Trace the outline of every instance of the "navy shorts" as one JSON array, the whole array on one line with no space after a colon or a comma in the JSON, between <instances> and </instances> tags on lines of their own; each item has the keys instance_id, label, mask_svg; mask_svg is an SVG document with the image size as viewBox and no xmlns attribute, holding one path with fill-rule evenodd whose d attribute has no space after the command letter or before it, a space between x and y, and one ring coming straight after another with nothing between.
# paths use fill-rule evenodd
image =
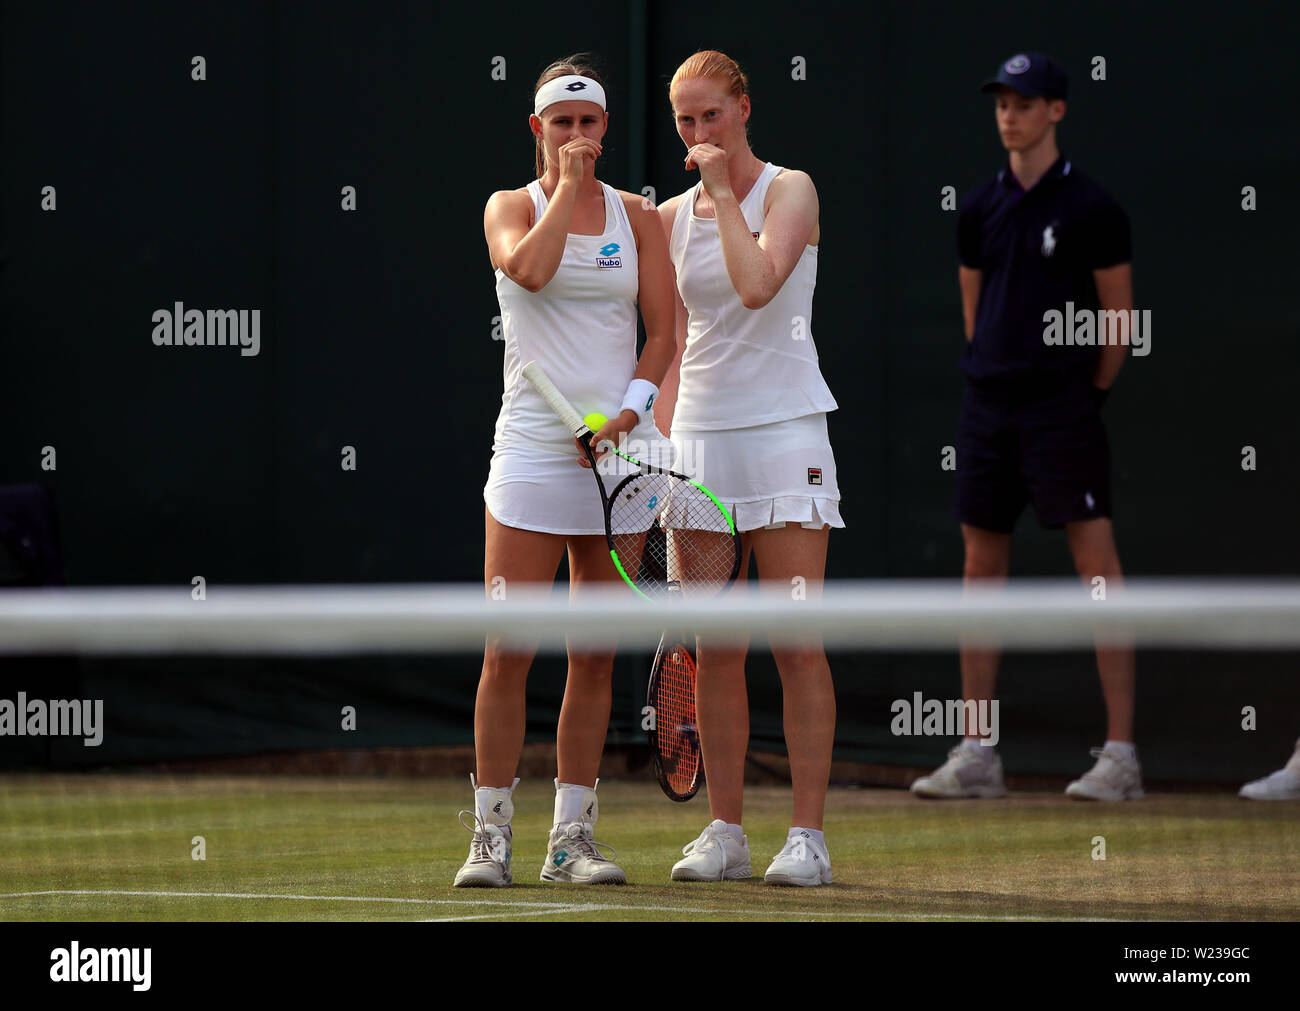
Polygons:
<instances>
[{"instance_id":1,"label":"navy shorts","mask_svg":"<svg viewBox=\"0 0 1300 1011\"><path fill-rule=\"evenodd\" d=\"M1109 445L1090 382L1085 380L1041 385L980 383L967 380L957 440L954 518L960 523L998 532L1011 532L1026 503L1031 502L1042 527L1061 528L1065 523L1111 516L1110 459Z\"/></svg>"}]
</instances>

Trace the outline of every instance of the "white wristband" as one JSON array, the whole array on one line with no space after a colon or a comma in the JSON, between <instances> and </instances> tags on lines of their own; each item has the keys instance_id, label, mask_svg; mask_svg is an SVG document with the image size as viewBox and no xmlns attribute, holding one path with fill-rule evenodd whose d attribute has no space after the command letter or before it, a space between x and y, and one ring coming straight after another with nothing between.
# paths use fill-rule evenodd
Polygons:
<instances>
[{"instance_id":1,"label":"white wristband","mask_svg":"<svg viewBox=\"0 0 1300 1011\"><path fill-rule=\"evenodd\" d=\"M631 410L637 414L639 420L643 421L652 414L652 407L659 391L657 386L647 380L635 378L630 382L619 410Z\"/></svg>"}]
</instances>

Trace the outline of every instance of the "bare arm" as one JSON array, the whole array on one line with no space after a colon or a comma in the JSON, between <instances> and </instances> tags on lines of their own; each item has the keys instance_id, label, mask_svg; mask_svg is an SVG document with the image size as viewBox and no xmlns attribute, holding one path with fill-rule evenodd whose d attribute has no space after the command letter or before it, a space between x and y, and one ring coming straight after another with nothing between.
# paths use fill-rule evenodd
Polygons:
<instances>
[{"instance_id":1,"label":"bare arm","mask_svg":"<svg viewBox=\"0 0 1300 1011\"><path fill-rule=\"evenodd\" d=\"M982 279L982 271L959 265L959 285L961 293L964 329L964 333L968 343L973 337L976 314Z\"/></svg>"},{"instance_id":2,"label":"bare arm","mask_svg":"<svg viewBox=\"0 0 1300 1011\"><path fill-rule=\"evenodd\" d=\"M619 191L635 237L638 253L638 301L647 336L633 378L646 380L660 388L653 409L657 422L664 378L675 351L673 332L673 309L674 285L665 236L661 228L658 213L639 195ZM640 422L640 411L625 409L609 420L592 437L593 447L606 439L616 444ZM584 456L578 460L585 467L591 466ZM604 454L596 452L597 460Z\"/></svg>"},{"instance_id":3,"label":"bare arm","mask_svg":"<svg viewBox=\"0 0 1300 1011\"><path fill-rule=\"evenodd\" d=\"M1131 264L1123 263L1112 267L1094 270L1093 274L1101 310L1121 310L1125 312L1124 320L1130 320L1133 303ZM1128 343L1106 344L1102 346L1092 384L1101 389L1109 389L1122 367L1128 354ZM1128 334L1126 321L1122 333Z\"/></svg>"},{"instance_id":4,"label":"bare arm","mask_svg":"<svg viewBox=\"0 0 1300 1011\"><path fill-rule=\"evenodd\" d=\"M499 191L493 194L485 208L484 225L492 265L526 290L532 292L540 291L554 277L562 258L585 161L589 159L594 163L599 147L596 141L581 137L562 146L559 151L562 169L559 182L540 220L530 226L533 202L525 190Z\"/></svg>"},{"instance_id":5,"label":"bare arm","mask_svg":"<svg viewBox=\"0 0 1300 1011\"><path fill-rule=\"evenodd\" d=\"M676 294L674 272L668 256L667 243L657 211L639 194L621 194L637 239L639 268L639 305L646 332L646 340L634 376L662 387L665 375L676 353L674 322Z\"/></svg>"},{"instance_id":6,"label":"bare arm","mask_svg":"<svg viewBox=\"0 0 1300 1011\"><path fill-rule=\"evenodd\" d=\"M714 201L725 264L734 287L746 309L759 309L770 302L788 279L818 226L819 204L817 193L810 177L802 171L788 170L773 179L769 191L771 203L765 217L762 234L756 243L734 195L729 189Z\"/></svg>"},{"instance_id":7,"label":"bare arm","mask_svg":"<svg viewBox=\"0 0 1300 1011\"><path fill-rule=\"evenodd\" d=\"M566 194L562 185L556 191L540 221L530 227L533 201L525 191L499 191L490 198L484 212L484 227L492 265L529 292L539 292L554 276L562 257L574 200L573 188Z\"/></svg>"},{"instance_id":8,"label":"bare arm","mask_svg":"<svg viewBox=\"0 0 1300 1011\"><path fill-rule=\"evenodd\" d=\"M674 334L673 353L660 387L660 393L654 406L657 428L666 435L670 434L680 380L680 366L686 343L688 314L677 287L675 269L670 260L668 264L673 291L674 317ZM674 217L680 203L679 197L673 197L658 208L658 214L662 225L666 251L668 239L671 235Z\"/></svg>"}]
</instances>

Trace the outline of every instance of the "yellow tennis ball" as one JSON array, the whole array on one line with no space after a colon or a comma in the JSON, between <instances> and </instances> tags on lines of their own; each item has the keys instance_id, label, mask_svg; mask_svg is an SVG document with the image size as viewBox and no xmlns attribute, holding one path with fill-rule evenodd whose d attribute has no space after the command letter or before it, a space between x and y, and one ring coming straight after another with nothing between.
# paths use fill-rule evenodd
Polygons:
<instances>
[{"instance_id":1,"label":"yellow tennis ball","mask_svg":"<svg viewBox=\"0 0 1300 1011\"><path fill-rule=\"evenodd\" d=\"M592 433L596 433L607 424L608 420L606 416L598 412L592 412L585 416L584 423Z\"/></svg>"}]
</instances>

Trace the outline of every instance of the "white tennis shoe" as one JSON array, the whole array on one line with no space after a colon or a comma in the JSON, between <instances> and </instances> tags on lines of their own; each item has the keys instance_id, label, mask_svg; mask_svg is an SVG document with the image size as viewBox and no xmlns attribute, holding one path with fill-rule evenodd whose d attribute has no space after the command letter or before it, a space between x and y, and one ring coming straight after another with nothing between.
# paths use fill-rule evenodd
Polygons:
<instances>
[{"instance_id":1,"label":"white tennis shoe","mask_svg":"<svg viewBox=\"0 0 1300 1011\"><path fill-rule=\"evenodd\" d=\"M910 790L922 798L996 798L1005 796L1007 792L1003 776L1003 769L1000 757L994 752L987 758L975 752L973 748L961 744L949 750L949 759L931 774L917 779L911 785Z\"/></svg>"},{"instance_id":2,"label":"white tennis shoe","mask_svg":"<svg viewBox=\"0 0 1300 1011\"><path fill-rule=\"evenodd\" d=\"M512 843L511 819L513 815L512 791L519 781L516 777L510 788L478 788L475 776L471 773L470 780L475 793L475 811L462 810L458 816L462 825L472 833L469 857L454 879L454 887L504 887L513 883L510 867ZM464 814L470 814L474 819L473 825L464 821Z\"/></svg>"},{"instance_id":3,"label":"white tennis shoe","mask_svg":"<svg viewBox=\"0 0 1300 1011\"><path fill-rule=\"evenodd\" d=\"M513 881L510 869L512 834L510 825L500 826L486 824L474 812L463 810L459 813L460 822L473 834L468 859L455 876L454 887L503 887L511 885ZM476 824L464 823L464 814L474 815Z\"/></svg>"},{"instance_id":4,"label":"white tennis shoe","mask_svg":"<svg viewBox=\"0 0 1300 1011\"><path fill-rule=\"evenodd\" d=\"M671 879L677 881L720 881L752 878L752 871L747 836L741 836L739 840L728 830L725 821L714 819L698 837L681 849L684 856L671 869Z\"/></svg>"},{"instance_id":5,"label":"white tennis shoe","mask_svg":"<svg viewBox=\"0 0 1300 1011\"><path fill-rule=\"evenodd\" d=\"M617 852L612 847L594 840L594 823L577 821L554 826L549 837L547 856L540 876L542 882L563 882L579 884L627 884L626 874L616 863ZM612 856L607 857L599 851L601 847L610 851Z\"/></svg>"},{"instance_id":6,"label":"white tennis shoe","mask_svg":"<svg viewBox=\"0 0 1300 1011\"><path fill-rule=\"evenodd\" d=\"M1297 740L1295 751L1284 767L1264 778L1247 783L1239 790L1239 797L1255 800L1300 800L1300 740Z\"/></svg>"},{"instance_id":7,"label":"white tennis shoe","mask_svg":"<svg viewBox=\"0 0 1300 1011\"><path fill-rule=\"evenodd\" d=\"M774 859L765 874L765 882L772 885L791 886L815 886L832 883L832 875L828 851L806 831L792 828L784 846Z\"/></svg>"},{"instance_id":8,"label":"white tennis shoe","mask_svg":"<svg viewBox=\"0 0 1300 1011\"><path fill-rule=\"evenodd\" d=\"M1144 798L1140 766L1137 760L1108 749L1092 748L1089 753L1098 760L1093 768L1079 779L1070 783L1065 790L1067 796L1080 800L1107 801L1140 800Z\"/></svg>"},{"instance_id":9,"label":"white tennis shoe","mask_svg":"<svg viewBox=\"0 0 1300 1011\"><path fill-rule=\"evenodd\" d=\"M562 784L556 779L556 798L552 830L549 837L547 854L540 876L540 881L582 884L627 884L626 874L616 863L617 852L612 847L594 840L594 825L598 818L598 803L596 787ZM601 852L602 847L612 853L609 858Z\"/></svg>"}]
</instances>

